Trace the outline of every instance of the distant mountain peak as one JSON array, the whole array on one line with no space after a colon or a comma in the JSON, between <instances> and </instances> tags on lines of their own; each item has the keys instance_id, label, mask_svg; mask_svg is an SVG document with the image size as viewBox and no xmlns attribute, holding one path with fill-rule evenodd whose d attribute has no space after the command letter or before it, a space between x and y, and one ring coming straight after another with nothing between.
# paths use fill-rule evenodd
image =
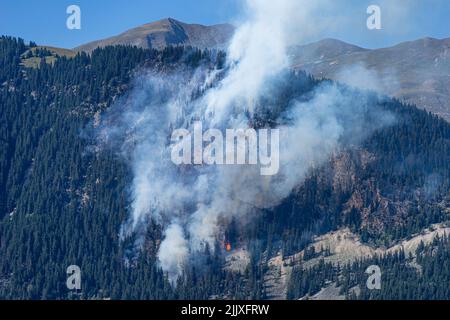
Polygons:
<instances>
[{"instance_id":1,"label":"distant mountain peak","mask_svg":"<svg viewBox=\"0 0 450 320\"><path fill-rule=\"evenodd\" d=\"M182 22L170 17L147 23L136 28L145 28L159 26L165 26L180 25L184 23ZM134 29L129 30L130 31Z\"/></svg>"},{"instance_id":2,"label":"distant mountain peak","mask_svg":"<svg viewBox=\"0 0 450 320\"><path fill-rule=\"evenodd\" d=\"M190 24L182 22L170 17L142 25L124 32L116 36L86 44L74 49L77 51L83 51L90 52L99 47L104 47L110 45L130 45L145 48L153 48L160 49L170 45L188 45L203 48L225 48L227 44L234 32L234 27L229 24L221 24L208 26L197 24Z\"/></svg>"}]
</instances>

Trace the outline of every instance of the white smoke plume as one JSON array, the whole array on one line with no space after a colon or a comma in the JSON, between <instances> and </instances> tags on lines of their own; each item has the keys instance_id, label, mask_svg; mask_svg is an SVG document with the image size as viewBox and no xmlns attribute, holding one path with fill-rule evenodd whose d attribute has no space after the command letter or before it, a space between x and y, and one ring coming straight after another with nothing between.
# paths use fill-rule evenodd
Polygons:
<instances>
[{"instance_id":1,"label":"white smoke plume","mask_svg":"<svg viewBox=\"0 0 450 320\"><path fill-rule=\"evenodd\" d=\"M185 264L189 253L188 248L188 244L185 238L183 230L178 224L174 223L169 226L165 232L165 241L161 243L160 250L162 252L168 252L171 254L160 254L159 259L161 266L168 274L170 279L175 279L181 274L181 270L183 270Z\"/></svg>"},{"instance_id":2,"label":"white smoke plume","mask_svg":"<svg viewBox=\"0 0 450 320\"><path fill-rule=\"evenodd\" d=\"M357 63L350 66L344 67L338 71L335 77L337 81L362 90L368 90L391 95L393 96L400 91L400 84L396 72L392 69L379 71L366 67L366 65L362 63Z\"/></svg>"},{"instance_id":3,"label":"white smoke plume","mask_svg":"<svg viewBox=\"0 0 450 320\"><path fill-rule=\"evenodd\" d=\"M340 147L341 142L357 143L375 129L386 123L386 115L380 114L379 123L368 123L364 116L367 111L367 98L329 83L320 86L308 102L292 102L289 109L279 117L285 119L280 122L280 170L276 176L261 176L259 166L176 166L170 160L170 139L172 130L180 127L191 128L193 121L201 120L205 128L250 128L249 119L255 112L261 96L271 96L271 84L287 70L289 63L286 52L289 45L301 35L309 35L327 25L319 19L318 11L329 6L329 1L285 0L272 1L260 0L247 0L247 19L237 30L228 50L226 73L224 77L216 77L220 71L200 68L193 74L181 70L175 75L160 75L149 72L138 77L131 94L114 109L119 116L106 115L101 134L101 139L122 141L122 153L130 161L133 172L133 180L131 188L132 205L130 219L123 227L122 236L141 232L150 218L167 227L158 254L161 267L168 273L171 280L175 281L192 255L205 249L206 244L211 248L223 232L222 225L234 217L243 221L262 208L271 208L277 205L291 193L293 189L301 183L313 165L319 165ZM202 98L192 99L193 94L199 88L204 88ZM275 106L265 105L268 110Z\"/></svg>"}]
</instances>

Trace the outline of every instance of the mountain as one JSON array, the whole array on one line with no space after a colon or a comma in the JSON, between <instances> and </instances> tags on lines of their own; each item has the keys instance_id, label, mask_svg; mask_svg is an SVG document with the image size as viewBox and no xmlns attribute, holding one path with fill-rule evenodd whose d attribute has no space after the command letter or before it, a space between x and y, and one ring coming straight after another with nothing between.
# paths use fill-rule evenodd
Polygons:
<instances>
[{"instance_id":1,"label":"mountain","mask_svg":"<svg viewBox=\"0 0 450 320\"><path fill-rule=\"evenodd\" d=\"M234 27L229 24L222 24L207 26L196 24L189 24L181 22L171 18L167 18L162 20L143 25L139 27L129 30L117 36L89 43L75 48L76 51L83 51L90 52L99 47L103 47L111 45L127 45L136 46L142 48L149 48L160 49L169 45L187 45L200 48L224 48L234 32Z\"/></svg>"},{"instance_id":2,"label":"mountain","mask_svg":"<svg viewBox=\"0 0 450 320\"><path fill-rule=\"evenodd\" d=\"M172 286L156 261L164 233L160 220L150 220L142 249L137 257L134 240L120 238L123 224L130 214L129 188L132 170L117 153L116 148L99 148L90 131L95 130L101 117L115 110L113 106L128 107L130 89L141 84L133 80L134 71L143 66L157 72L195 71L200 62L211 68L219 61L190 48L181 47L157 52L133 47L110 47L97 50L90 55L79 55L69 58L42 48L34 49L19 39L1 36L0 41L0 121L0 277L0 299L240 299L292 299L336 295L361 299L449 299L450 287L448 220L450 216L450 124L415 107L355 90L354 106L370 111L380 108L395 116L395 122L372 133L362 142L340 150L321 166L312 169L306 180L275 208L264 209L247 222L231 220L225 233L232 250L224 249L219 236L213 251L207 247L197 255L199 264L185 270L177 286ZM276 111L299 100L308 101L314 90L331 82L315 79L302 72L292 72L271 93ZM371 264L382 267L383 283L381 291L368 291L365 286L368 276L364 272ZM66 287L67 266L78 265L82 271L82 289L73 293ZM339 55L353 54L364 49L342 44ZM24 57L39 58L39 68L30 68L22 61ZM269 121L280 118L268 113ZM371 256L379 252L388 254L382 257ZM147 104L147 97L143 97L138 103ZM54 58L53 63L45 63L49 56ZM334 48L337 44L327 41Z\"/></svg>"},{"instance_id":3,"label":"mountain","mask_svg":"<svg viewBox=\"0 0 450 320\"><path fill-rule=\"evenodd\" d=\"M388 95L396 97L425 109L450 121L450 88L449 84L450 78L450 38L440 40L431 38L418 39L420 40L401 43L392 47L371 50L358 47L333 39L327 39L311 44L293 47L290 52L293 68L307 71L317 77L334 79L345 83L366 89L374 89Z\"/></svg>"}]
</instances>

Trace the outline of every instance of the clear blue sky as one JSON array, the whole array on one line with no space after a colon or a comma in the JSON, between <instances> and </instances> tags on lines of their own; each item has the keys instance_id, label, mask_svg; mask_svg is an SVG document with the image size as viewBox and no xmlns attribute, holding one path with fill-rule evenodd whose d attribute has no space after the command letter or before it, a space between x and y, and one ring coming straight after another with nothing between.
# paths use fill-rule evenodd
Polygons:
<instances>
[{"instance_id":1,"label":"clear blue sky","mask_svg":"<svg viewBox=\"0 0 450 320\"><path fill-rule=\"evenodd\" d=\"M112 36L142 24L168 17L172 17L181 21L210 24L233 21L241 12L242 0L38 0L0 0L0 34L16 36L42 44L71 48L90 41ZM347 21L340 26L322 33L317 38L333 37L368 48L388 46L403 41L429 36L439 38L450 37L450 0L335 0L343 3L336 15L345 16ZM383 31L368 31L365 25L367 16L365 11L369 4L379 4L383 11ZM82 12L82 30L67 30L66 25L66 8L72 4L80 5Z\"/></svg>"}]
</instances>

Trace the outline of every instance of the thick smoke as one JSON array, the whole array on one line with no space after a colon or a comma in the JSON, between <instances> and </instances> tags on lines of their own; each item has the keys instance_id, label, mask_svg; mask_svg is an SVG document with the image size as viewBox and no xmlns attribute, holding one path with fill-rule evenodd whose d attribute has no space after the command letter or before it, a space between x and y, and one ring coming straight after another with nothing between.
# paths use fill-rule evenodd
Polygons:
<instances>
[{"instance_id":1,"label":"thick smoke","mask_svg":"<svg viewBox=\"0 0 450 320\"><path fill-rule=\"evenodd\" d=\"M309 34L318 27L316 10L329 4L324 1L279 0L275 1L247 0L248 18L238 29L229 46L225 71L200 68L193 73L187 70L180 70L172 75L145 73L138 77L131 93L105 117L100 136L105 141L121 141L123 156L130 161L133 172L131 191L132 203L130 219L123 227L122 236L126 237L132 234L142 234L149 219L153 219L166 227L158 255L161 266L173 282L181 274L185 265L194 254L203 251L207 245L212 249L216 240L222 236L223 226L233 218L244 221L263 208L273 208L290 194L295 187L301 184L311 167L319 165L344 144L358 143L368 134L387 122L388 116L368 108L367 97L330 83L321 84L308 101L292 101L286 111L278 115L277 126L280 131L280 170L276 176L261 176L259 166L244 165L202 166L177 166L172 163L170 140L173 130L177 128L192 129L193 121L202 121L204 129L250 128L251 119L261 106L261 97L271 97L274 84L285 72L289 65L286 50L293 40L291 35ZM200 88L203 93L200 98L193 98ZM273 107L270 103L261 107L269 111Z\"/></svg>"},{"instance_id":2,"label":"thick smoke","mask_svg":"<svg viewBox=\"0 0 450 320\"><path fill-rule=\"evenodd\" d=\"M165 232L165 241L161 243L160 250L162 252L170 252L170 255L166 254L160 254L159 259L161 266L169 275L173 280L184 267L184 265L188 257L189 251L188 249L189 245L184 235L183 229L176 223L169 225L169 226Z\"/></svg>"},{"instance_id":3,"label":"thick smoke","mask_svg":"<svg viewBox=\"0 0 450 320\"><path fill-rule=\"evenodd\" d=\"M380 72L376 70L368 68L362 63L357 63L343 68L338 71L335 78L337 81L362 90L368 90L386 94L388 93L393 95L400 90L400 86L396 72L391 69Z\"/></svg>"},{"instance_id":4,"label":"thick smoke","mask_svg":"<svg viewBox=\"0 0 450 320\"><path fill-rule=\"evenodd\" d=\"M255 103L268 80L288 67L289 63L287 52L288 46L304 38L320 31L325 24L320 15L325 9L330 8L330 2L325 0L311 1L303 0L299 1L291 0L269 1L265 0L246 0L246 21L237 29L228 49L228 57L231 70L226 78L214 89L207 93L206 102L209 112L214 112L216 121L221 121L230 111L230 105L235 105L234 112L243 110L236 109L236 105L252 111Z\"/></svg>"}]
</instances>

